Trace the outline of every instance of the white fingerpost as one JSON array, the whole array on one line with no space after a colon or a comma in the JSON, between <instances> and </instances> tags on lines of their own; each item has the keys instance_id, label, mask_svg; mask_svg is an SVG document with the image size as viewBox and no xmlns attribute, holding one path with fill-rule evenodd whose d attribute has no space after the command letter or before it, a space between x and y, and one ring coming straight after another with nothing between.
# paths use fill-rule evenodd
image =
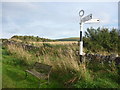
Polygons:
<instances>
[{"instance_id":1,"label":"white fingerpost","mask_svg":"<svg viewBox=\"0 0 120 90\"><path fill-rule=\"evenodd\" d=\"M84 23L86 24L86 23L97 23L101 21L99 19L92 19L92 14L87 15L87 16L83 17L84 14L84 10L81 10L79 11L79 16L80 16L80 50L79 50L79 55L80 55L80 62L82 62L82 57L83 57L83 37L82 37L82 33L83 33L83 25ZM83 17L83 18L82 17Z\"/></svg>"},{"instance_id":2,"label":"white fingerpost","mask_svg":"<svg viewBox=\"0 0 120 90\"><path fill-rule=\"evenodd\" d=\"M80 62L82 62L83 49L83 43L82 36L83 28L82 17L84 14L84 10L82 10L79 12L80 20L80 49L79 47L80 51L79 49L80 58Z\"/></svg>"},{"instance_id":3,"label":"white fingerpost","mask_svg":"<svg viewBox=\"0 0 120 90\"><path fill-rule=\"evenodd\" d=\"M83 23L80 23L80 55L83 55L83 42L82 37L83 27Z\"/></svg>"}]
</instances>

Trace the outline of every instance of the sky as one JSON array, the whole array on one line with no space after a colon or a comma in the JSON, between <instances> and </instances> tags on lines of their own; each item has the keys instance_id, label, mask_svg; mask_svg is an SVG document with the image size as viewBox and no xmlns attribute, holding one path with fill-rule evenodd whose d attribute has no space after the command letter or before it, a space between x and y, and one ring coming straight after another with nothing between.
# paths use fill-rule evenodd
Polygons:
<instances>
[{"instance_id":1,"label":"sky","mask_svg":"<svg viewBox=\"0 0 120 90\"><path fill-rule=\"evenodd\" d=\"M79 33L80 27L79 23L80 21L79 12L82 8L85 12L85 14L83 17L92 13L93 17L93 18L97 18L100 19L100 23L92 24L84 24L84 26L83 31L85 32L87 28L94 27L94 28L101 27L113 28L118 28L118 3L116 2L2 2L2 5L0 2L0 5L2 9L2 15L0 15L1 18L2 16L2 35L0 35L0 38L9 38L13 36L14 35L30 35L37 36L45 38L55 39L73 37L79 37Z\"/></svg>"},{"instance_id":2,"label":"sky","mask_svg":"<svg viewBox=\"0 0 120 90\"><path fill-rule=\"evenodd\" d=\"M118 7L118 28L120 31L120 2L119 0ZM120 33L119 32L119 34L120 34Z\"/></svg>"}]
</instances>

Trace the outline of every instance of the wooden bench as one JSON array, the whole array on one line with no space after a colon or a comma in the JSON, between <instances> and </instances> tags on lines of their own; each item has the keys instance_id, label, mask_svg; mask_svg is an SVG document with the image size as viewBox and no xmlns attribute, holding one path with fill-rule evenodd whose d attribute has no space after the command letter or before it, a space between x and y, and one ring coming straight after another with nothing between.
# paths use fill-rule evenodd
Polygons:
<instances>
[{"instance_id":1,"label":"wooden bench","mask_svg":"<svg viewBox=\"0 0 120 90\"><path fill-rule=\"evenodd\" d=\"M38 78L39 79L43 79L48 80L47 83L49 83L49 78L52 67L52 66L40 63L36 62L33 66L34 67L32 67L27 70L25 70L26 74L26 75L25 79L28 75L27 73L29 73Z\"/></svg>"}]
</instances>

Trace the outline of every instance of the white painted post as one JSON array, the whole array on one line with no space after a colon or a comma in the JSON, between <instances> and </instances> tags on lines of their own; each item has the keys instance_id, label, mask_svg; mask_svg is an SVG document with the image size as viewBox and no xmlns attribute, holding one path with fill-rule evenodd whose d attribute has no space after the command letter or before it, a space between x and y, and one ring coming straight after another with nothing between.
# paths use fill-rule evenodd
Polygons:
<instances>
[{"instance_id":1,"label":"white painted post","mask_svg":"<svg viewBox=\"0 0 120 90\"><path fill-rule=\"evenodd\" d=\"M80 20L80 49L79 47L80 51L79 49L80 58L80 62L82 62L83 49L83 39L82 41L83 37L82 39L83 26L82 17L84 14L84 10L82 10L79 12Z\"/></svg>"},{"instance_id":2,"label":"white painted post","mask_svg":"<svg viewBox=\"0 0 120 90\"><path fill-rule=\"evenodd\" d=\"M82 62L83 49L83 40L82 36L83 28L83 24L84 23L80 22L80 49L79 47L80 51L79 49L80 58L80 62Z\"/></svg>"}]
</instances>

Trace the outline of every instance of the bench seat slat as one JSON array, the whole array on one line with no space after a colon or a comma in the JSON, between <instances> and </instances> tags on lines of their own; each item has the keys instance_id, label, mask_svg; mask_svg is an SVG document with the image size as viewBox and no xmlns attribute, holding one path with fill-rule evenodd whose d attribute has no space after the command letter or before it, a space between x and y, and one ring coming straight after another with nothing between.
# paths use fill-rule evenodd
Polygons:
<instances>
[{"instance_id":1,"label":"bench seat slat","mask_svg":"<svg viewBox=\"0 0 120 90\"><path fill-rule=\"evenodd\" d=\"M43 70L46 74L47 73L51 70L51 66L45 64L39 63L36 62L34 66L34 68L36 71L37 69L39 73L39 70Z\"/></svg>"},{"instance_id":2,"label":"bench seat slat","mask_svg":"<svg viewBox=\"0 0 120 90\"><path fill-rule=\"evenodd\" d=\"M27 77L27 72L31 74L39 79L47 79L49 83L49 75L51 71L52 67L52 66L41 63L36 62L32 67L30 70L30 68L24 71L26 71L26 75Z\"/></svg>"},{"instance_id":3,"label":"bench seat slat","mask_svg":"<svg viewBox=\"0 0 120 90\"><path fill-rule=\"evenodd\" d=\"M43 73L40 73L33 69L29 70L26 70L26 72L28 72L33 75L40 79L43 78L45 79L49 76Z\"/></svg>"}]
</instances>

